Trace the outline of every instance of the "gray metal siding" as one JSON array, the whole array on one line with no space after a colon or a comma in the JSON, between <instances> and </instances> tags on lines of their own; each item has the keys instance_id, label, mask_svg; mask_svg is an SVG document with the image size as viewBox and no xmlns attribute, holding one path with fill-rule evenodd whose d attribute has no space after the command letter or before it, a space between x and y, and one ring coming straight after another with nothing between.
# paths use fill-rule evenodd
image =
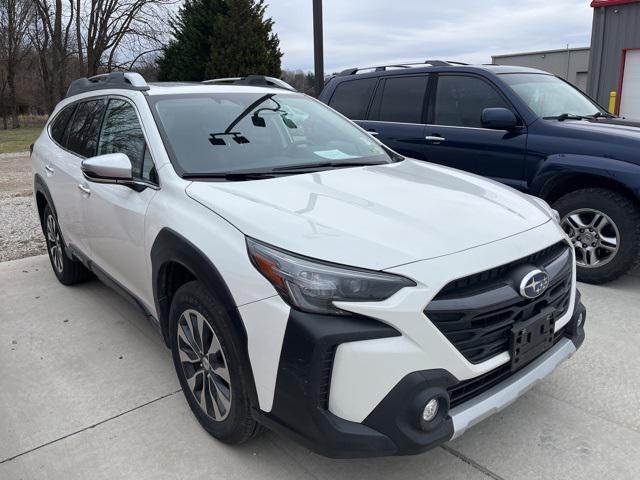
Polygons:
<instances>
[{"instance_id":1,"label":"gray metal siding","mask_svg":"<svg viewBox=\"0 0 640 480\"><path fill-rule=\"evenodd\" d=\"M595 8L593 22L591 46L591 59L589 68L588 89L588 94L597 100L601 104L606 107L609 102L609 95L611 91L617 91L618 87L621 61L623 49L640 48L640 3Z\"/></svg>"},{"instance_id":2,"label":"gray metal siding","mask_svg":"<svg viewBox=\"0 0 640 480\"><path fill-rule=\"evenodd\" d=\"M493 63L500 65L514 65L539 69L553 74L565 79L577 86L584 88L584 81L580 78L585 75L588 70L589 62L589 48L584 48L580 49L557 50L508 55L493 56Z\"/></svg>"}]
</instances>

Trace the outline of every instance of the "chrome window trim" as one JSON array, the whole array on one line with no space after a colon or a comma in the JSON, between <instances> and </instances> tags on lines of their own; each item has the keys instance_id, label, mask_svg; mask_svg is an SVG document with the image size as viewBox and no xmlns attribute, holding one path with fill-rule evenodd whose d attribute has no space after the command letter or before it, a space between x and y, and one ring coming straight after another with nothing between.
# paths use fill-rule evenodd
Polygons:
<instances>
[{"instance_id":1,"label":"chrome window trim","mask_svg":"<svg viewBox=\"0 0 640 480\"><path fill-rule=\"evenodd\" d=\"M426 126L426 124L418 123L398 122L385 121L375 120L351 120L354 122L364 122L388 124L408 125L419 126Z\"/></svg>"},{"instance_id":2,"label":"chrome window trim","mask_svg":"<svg viewBox=\"0 0 640 480\"><path fill-rule=\"evenodd\" d=\"M394 122L374 120L351 120L354 122L363 122L388 124L405 125L419 126L430 127L442 127L451 128L466 129L486 131L499 132L508 132L508 130L500 129L493 129L478 127L470 127L449 125L439 124L424 124L416 123L398 122Z\"/></svg>"}]
</instances>

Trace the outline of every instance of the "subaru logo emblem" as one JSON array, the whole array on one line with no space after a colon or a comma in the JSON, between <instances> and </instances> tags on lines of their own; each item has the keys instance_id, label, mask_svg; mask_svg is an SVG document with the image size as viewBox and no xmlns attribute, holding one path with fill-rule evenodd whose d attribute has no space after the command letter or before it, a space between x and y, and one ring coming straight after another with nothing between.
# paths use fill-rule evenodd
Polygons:
<instances>
[{"instance_id":1,"label":"subaru logo emblem","mask_svg":"<svg viewBox=\"0 0 640 480\"><path fill-rule=\"evenodd\" d=\"M520 284L520 295L525 298L529 299L533 299L538 297L544 293L548 287L549 283L549 278L547 273L539 269L535 269L525 275Z\"/></svg>"}]
</instances>

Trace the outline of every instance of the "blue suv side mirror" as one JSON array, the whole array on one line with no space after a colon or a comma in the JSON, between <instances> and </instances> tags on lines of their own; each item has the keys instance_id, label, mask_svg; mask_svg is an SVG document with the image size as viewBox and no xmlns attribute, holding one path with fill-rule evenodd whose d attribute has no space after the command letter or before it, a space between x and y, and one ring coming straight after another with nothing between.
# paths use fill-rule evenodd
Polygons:
<instances>
[{"instance_id":1,"label":"blue suv side mirror","mask_svg":"<svg viewBox=\"0 0 640 480\"><path fill-rule=\"evenodd\" d=\"M504 108L487 108L482 111L481 120L482 126L485 128L500 130L512 130L518 126L518 121L515 115L511 110Z\"/></svg>"}]
</instances>

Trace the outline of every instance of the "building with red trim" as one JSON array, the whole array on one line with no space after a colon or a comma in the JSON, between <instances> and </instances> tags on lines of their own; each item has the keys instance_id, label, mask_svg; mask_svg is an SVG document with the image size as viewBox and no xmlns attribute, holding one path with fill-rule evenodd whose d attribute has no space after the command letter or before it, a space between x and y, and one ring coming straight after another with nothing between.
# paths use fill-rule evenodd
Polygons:
<instances>
[{"instance_id":1,"label":"building with red trim","mask_svg":"<svg viewBox=\"0 0 640 480\"><path fill-rule=\"evenodd\" d=\"M594 10L587 89L588 93L604 106L608 106L611 92L616 92L616 113L626 117L640 119L640 0L594 0L590 3Z\"/></svg>"}]
</instances>

